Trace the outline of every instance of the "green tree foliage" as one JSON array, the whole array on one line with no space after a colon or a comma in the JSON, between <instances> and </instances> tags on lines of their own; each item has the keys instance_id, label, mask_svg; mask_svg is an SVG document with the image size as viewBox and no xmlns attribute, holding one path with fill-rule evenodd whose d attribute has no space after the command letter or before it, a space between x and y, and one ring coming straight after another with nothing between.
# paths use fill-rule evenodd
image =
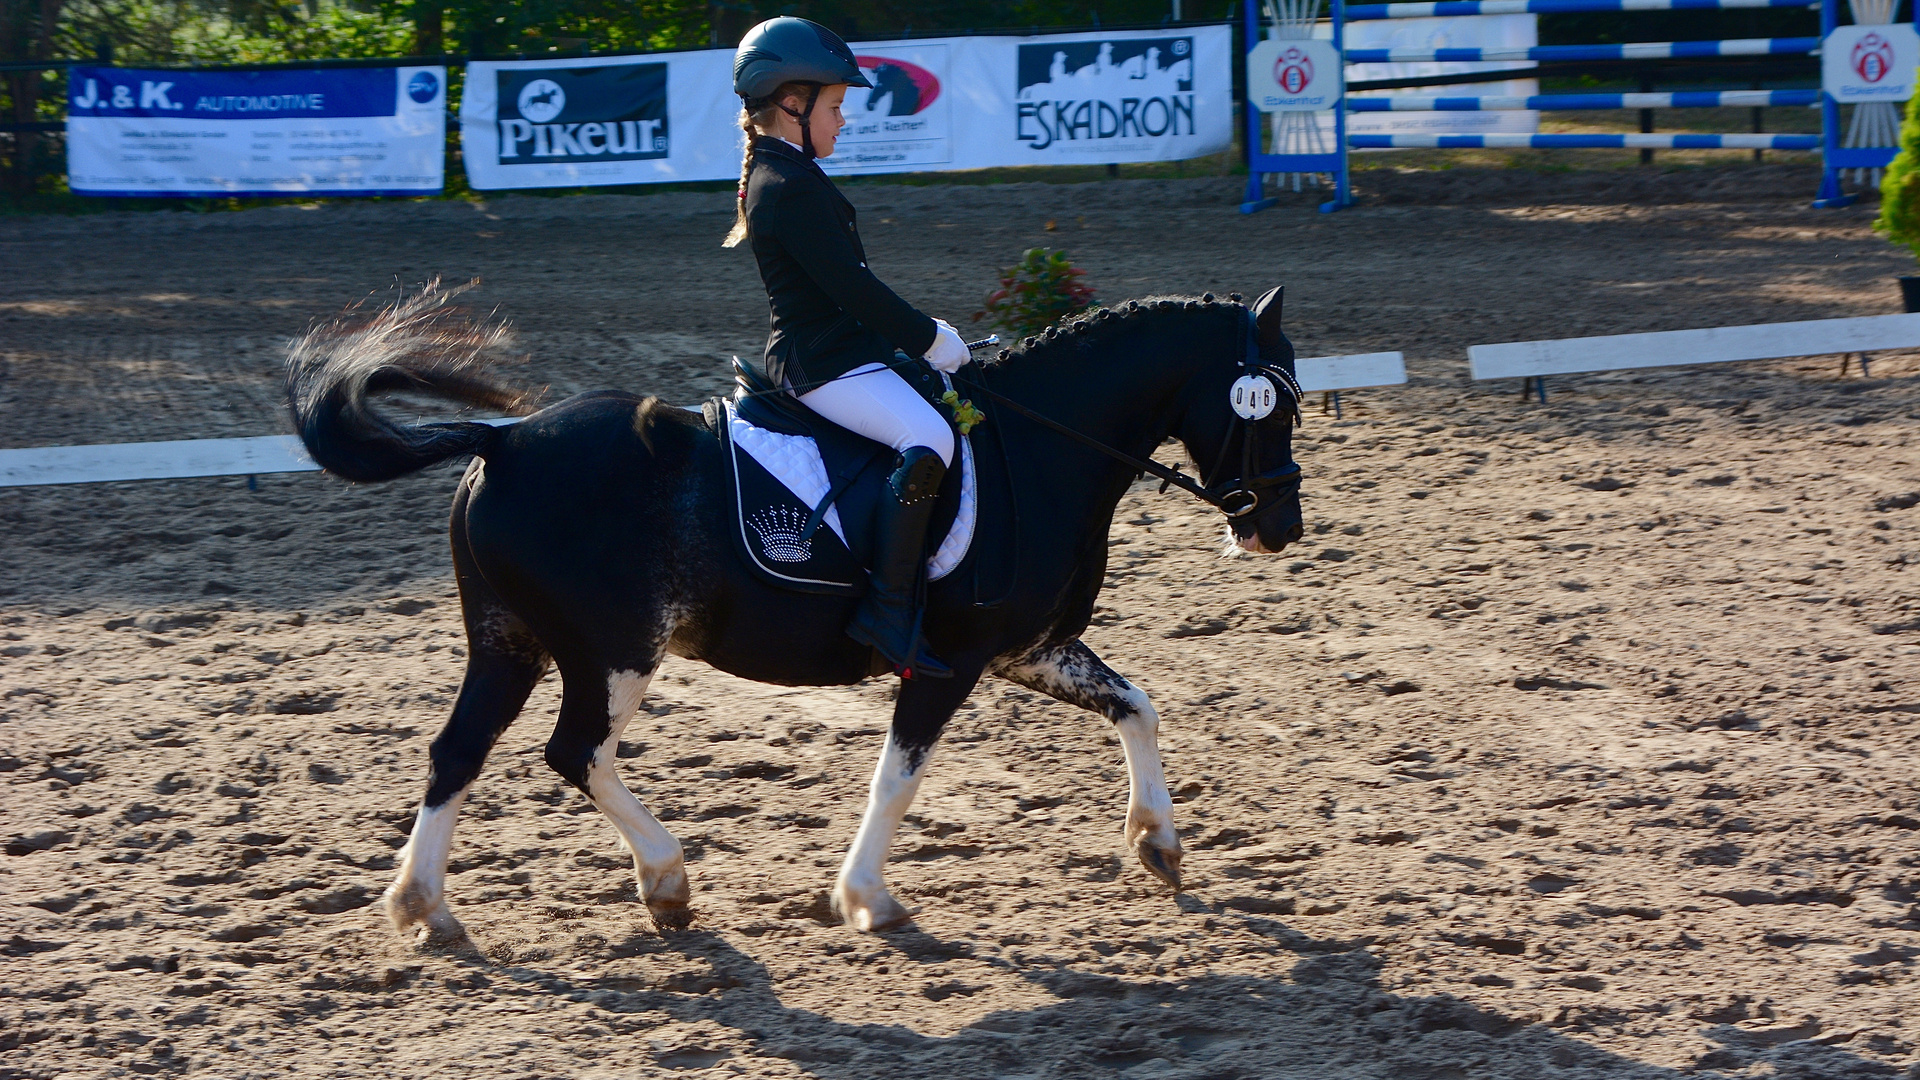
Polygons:
<instances>
[{"instance_id":1,"label":"green tree foliage","mask_svg":"<svg viewBox=\"0 0 1920 1080\"><path fill-rule=\"evenodd\" d=\"M1887 169L1881 188L1881 208L1874 227L1894 242L1905 246L1920 259L1920 95L1906 102L1898 153Z\"/></svg>"},{"instance_id":2,"label":"green tree foliage","mask_svg":"<svg viewBox=\"0 0 1920 1080\"><path fill-rule=\"evenodd\" d=\"M734 45L750 26L775 15L793 14L818 20L853 40L986 28L1028 28L1159 23L1170 14L1170 0L1101 0L1081 6L1030 0L0 0L0 62L90 58L105 52L120 64L250 64L340 58L466 55L480 57L554 57ZM59 186L58 135L28 131L0 134L0 177L15 197ZM54 69L0 71L0 120L51 123L64 115L65 72ZM1193 19L1226 16L1231 0L1186 0L1185 13Z\"/></svg>"},{"instance_id":3,"label":"green tree foliage","mask_svg":"<svg viewBox=\"0 0 1920 1080\"><path fill-rule=\"evenodd\" d=\"M999 286L985 297L982 309L974 314L974 320L990 319L994 325L1020 337L1038 334L1061 320L1094 304L1096 291L1083 281L1084 271L1073 266L1066 252L1043 248L1031 248L1024 252L1020 263L1003 270Z\"/></svg>"},{"instance_id":4,"label":"green tree foliage","mask_svg":"<svg viewBox=\"0 0 1920 1080\"><path fill-rule=\"evenodd\" d=\"M63 0L0 0L0 61L42 61L59 55ZM27 129L0 136L0 183L15 198L31 194L49 156L50 142L38 131ZM49 120L45 76L41 71L11 66L0 72L0 116L13 125L31 125Z\"/></svg>"}]
</instances>

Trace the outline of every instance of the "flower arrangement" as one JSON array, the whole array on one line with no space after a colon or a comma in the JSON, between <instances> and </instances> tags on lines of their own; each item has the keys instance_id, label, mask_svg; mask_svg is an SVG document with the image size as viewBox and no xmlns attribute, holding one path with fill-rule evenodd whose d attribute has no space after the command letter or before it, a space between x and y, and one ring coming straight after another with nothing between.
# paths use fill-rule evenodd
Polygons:
<instances>
[{"instance_id":1,"label":"flower arrangement","mask_svg":"<svg viewBox=\"0 0 1920 1080\"><path fill-rule=\"evenodd\" d=\"M1067 253L1046 248L1031 248L1024 252L1020 262L1002 272L999 286L985 297L982 309L974 314L974 320L988 319L1017 338L1038 334L1059 321L1095 304L1095 290L1083 281L1084 271L1072 265Z\"/></svg>"}]
</instances>

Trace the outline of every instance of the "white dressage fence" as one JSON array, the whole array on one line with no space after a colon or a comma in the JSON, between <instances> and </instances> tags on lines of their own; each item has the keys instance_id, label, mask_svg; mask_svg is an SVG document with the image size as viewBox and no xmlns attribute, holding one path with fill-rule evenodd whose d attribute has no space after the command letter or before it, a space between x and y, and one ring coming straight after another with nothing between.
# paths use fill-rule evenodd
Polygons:
<instances>
[{"instance_id":1,"label":"white dressage fence","mask_svg":"<svg viewBox=\"0 0 1920 1080\"><path fill-rule=\"evenodd\" d=\"M1296 358L1296 377L1303 391L1310 392L1336 392L1344 390L1401 385L1407 382L1403 353L1395 351L1373 353L1301 358Z\"/></svg>"},{"instance_id":2,"label":"white dressage fence","mask_svg":"<svg viewBox=\"0 0 1920 1080\"><path fill-rule=\"evenodd\" d=\"M9 449L0 449L0 487L8 487L320 471L294 435ZM1330 392L1365 387L1403 384L1407 381L1402 353L1392 352L1303 358L1295 364L1304 390ZM482 421L498 425L517 423L517 417Z\"/></svg>"},{"instance_id":3,"label":"white dressage fence","mask_svg":"<svg viewBox=\"0 0 1920 1080\"><path fill-rule=\"evenodd\" d=\"M0 450L0 487L67 484L95 482L318 471L320 467L307 456L296 436L275 436L51 447Z\"/></svg>"},{"instance_id":4,"label":"white dressage fence","mask_svg":"<svg viewBox=\"0 0 1920 1080\"><path fill-rule=\"evenodd\" d=\"M1519 378L1532 379L1548 376L1614 370L1920 348L1920 313L1914 313L1523 342L1477 345L1468 348L1473 379Z\"/></svg>"},{"instance_id":5,"label":"white dressage fence","mask_svg":"<svg viewBox=\"0 0 1920 1080\"><path fill-rule=\"evenodd\" d=\"M1518 378L1539 386L1544 401L1544 377L1603 371L1841 354L1920 348L1920 313L1476 345L1469 347L1469 365L1474 380ZM319 471L295 436L294 435L9 449L0 449L0 487L7 487ZM1341 390L1404 385L1408 379L1401 351L1297 358L1296 374L1303 390L1333 395L1335 408ZM517 417L482 420L497 425L516 423Z\"/></svg>"}]
</instances>

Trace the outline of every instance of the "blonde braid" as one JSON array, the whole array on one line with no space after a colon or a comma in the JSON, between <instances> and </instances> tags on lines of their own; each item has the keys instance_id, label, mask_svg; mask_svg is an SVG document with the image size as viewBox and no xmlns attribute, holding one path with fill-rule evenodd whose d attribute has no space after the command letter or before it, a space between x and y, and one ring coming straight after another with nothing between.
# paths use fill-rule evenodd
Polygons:
<instances>
[{"instance_id":1,"label":"blonde braid","mask_svg":"<svg viewBox=\"0 0 1920 1080\"><path fill-rule=\"evenodd\" d=\"M751 112L743 107L740 116L740 124L745 136L745 145L741 170L736 196L736 218L730 231L723 241L723 247L730 248L735 247L748 236L748 224L746 201L749 179L755 157L754 141L756 132Z\"/></svg>"}]
</instances>

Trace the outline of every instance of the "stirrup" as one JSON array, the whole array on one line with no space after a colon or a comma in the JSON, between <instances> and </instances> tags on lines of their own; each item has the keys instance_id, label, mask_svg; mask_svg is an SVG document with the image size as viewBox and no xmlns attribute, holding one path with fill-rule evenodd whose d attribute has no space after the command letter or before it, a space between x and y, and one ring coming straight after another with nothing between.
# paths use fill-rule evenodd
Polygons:
<instances>
[{"instance_id":1,"label":"stirrup","mask_svg":"<svg viewBox=\"0 0 1920 1080\"><path fill-rule=\"evenodd\" d=\"M919 622L916 618L913 645L914 657L904 662L895 659L877 640L877 635L867 633L857 620L849 623L845 631L850 638L866 646L889 667L896 676L904 680L919 678L944 679L953 677L953 669L930 651L918 632Z\"/></svg>"}]
</instances>

